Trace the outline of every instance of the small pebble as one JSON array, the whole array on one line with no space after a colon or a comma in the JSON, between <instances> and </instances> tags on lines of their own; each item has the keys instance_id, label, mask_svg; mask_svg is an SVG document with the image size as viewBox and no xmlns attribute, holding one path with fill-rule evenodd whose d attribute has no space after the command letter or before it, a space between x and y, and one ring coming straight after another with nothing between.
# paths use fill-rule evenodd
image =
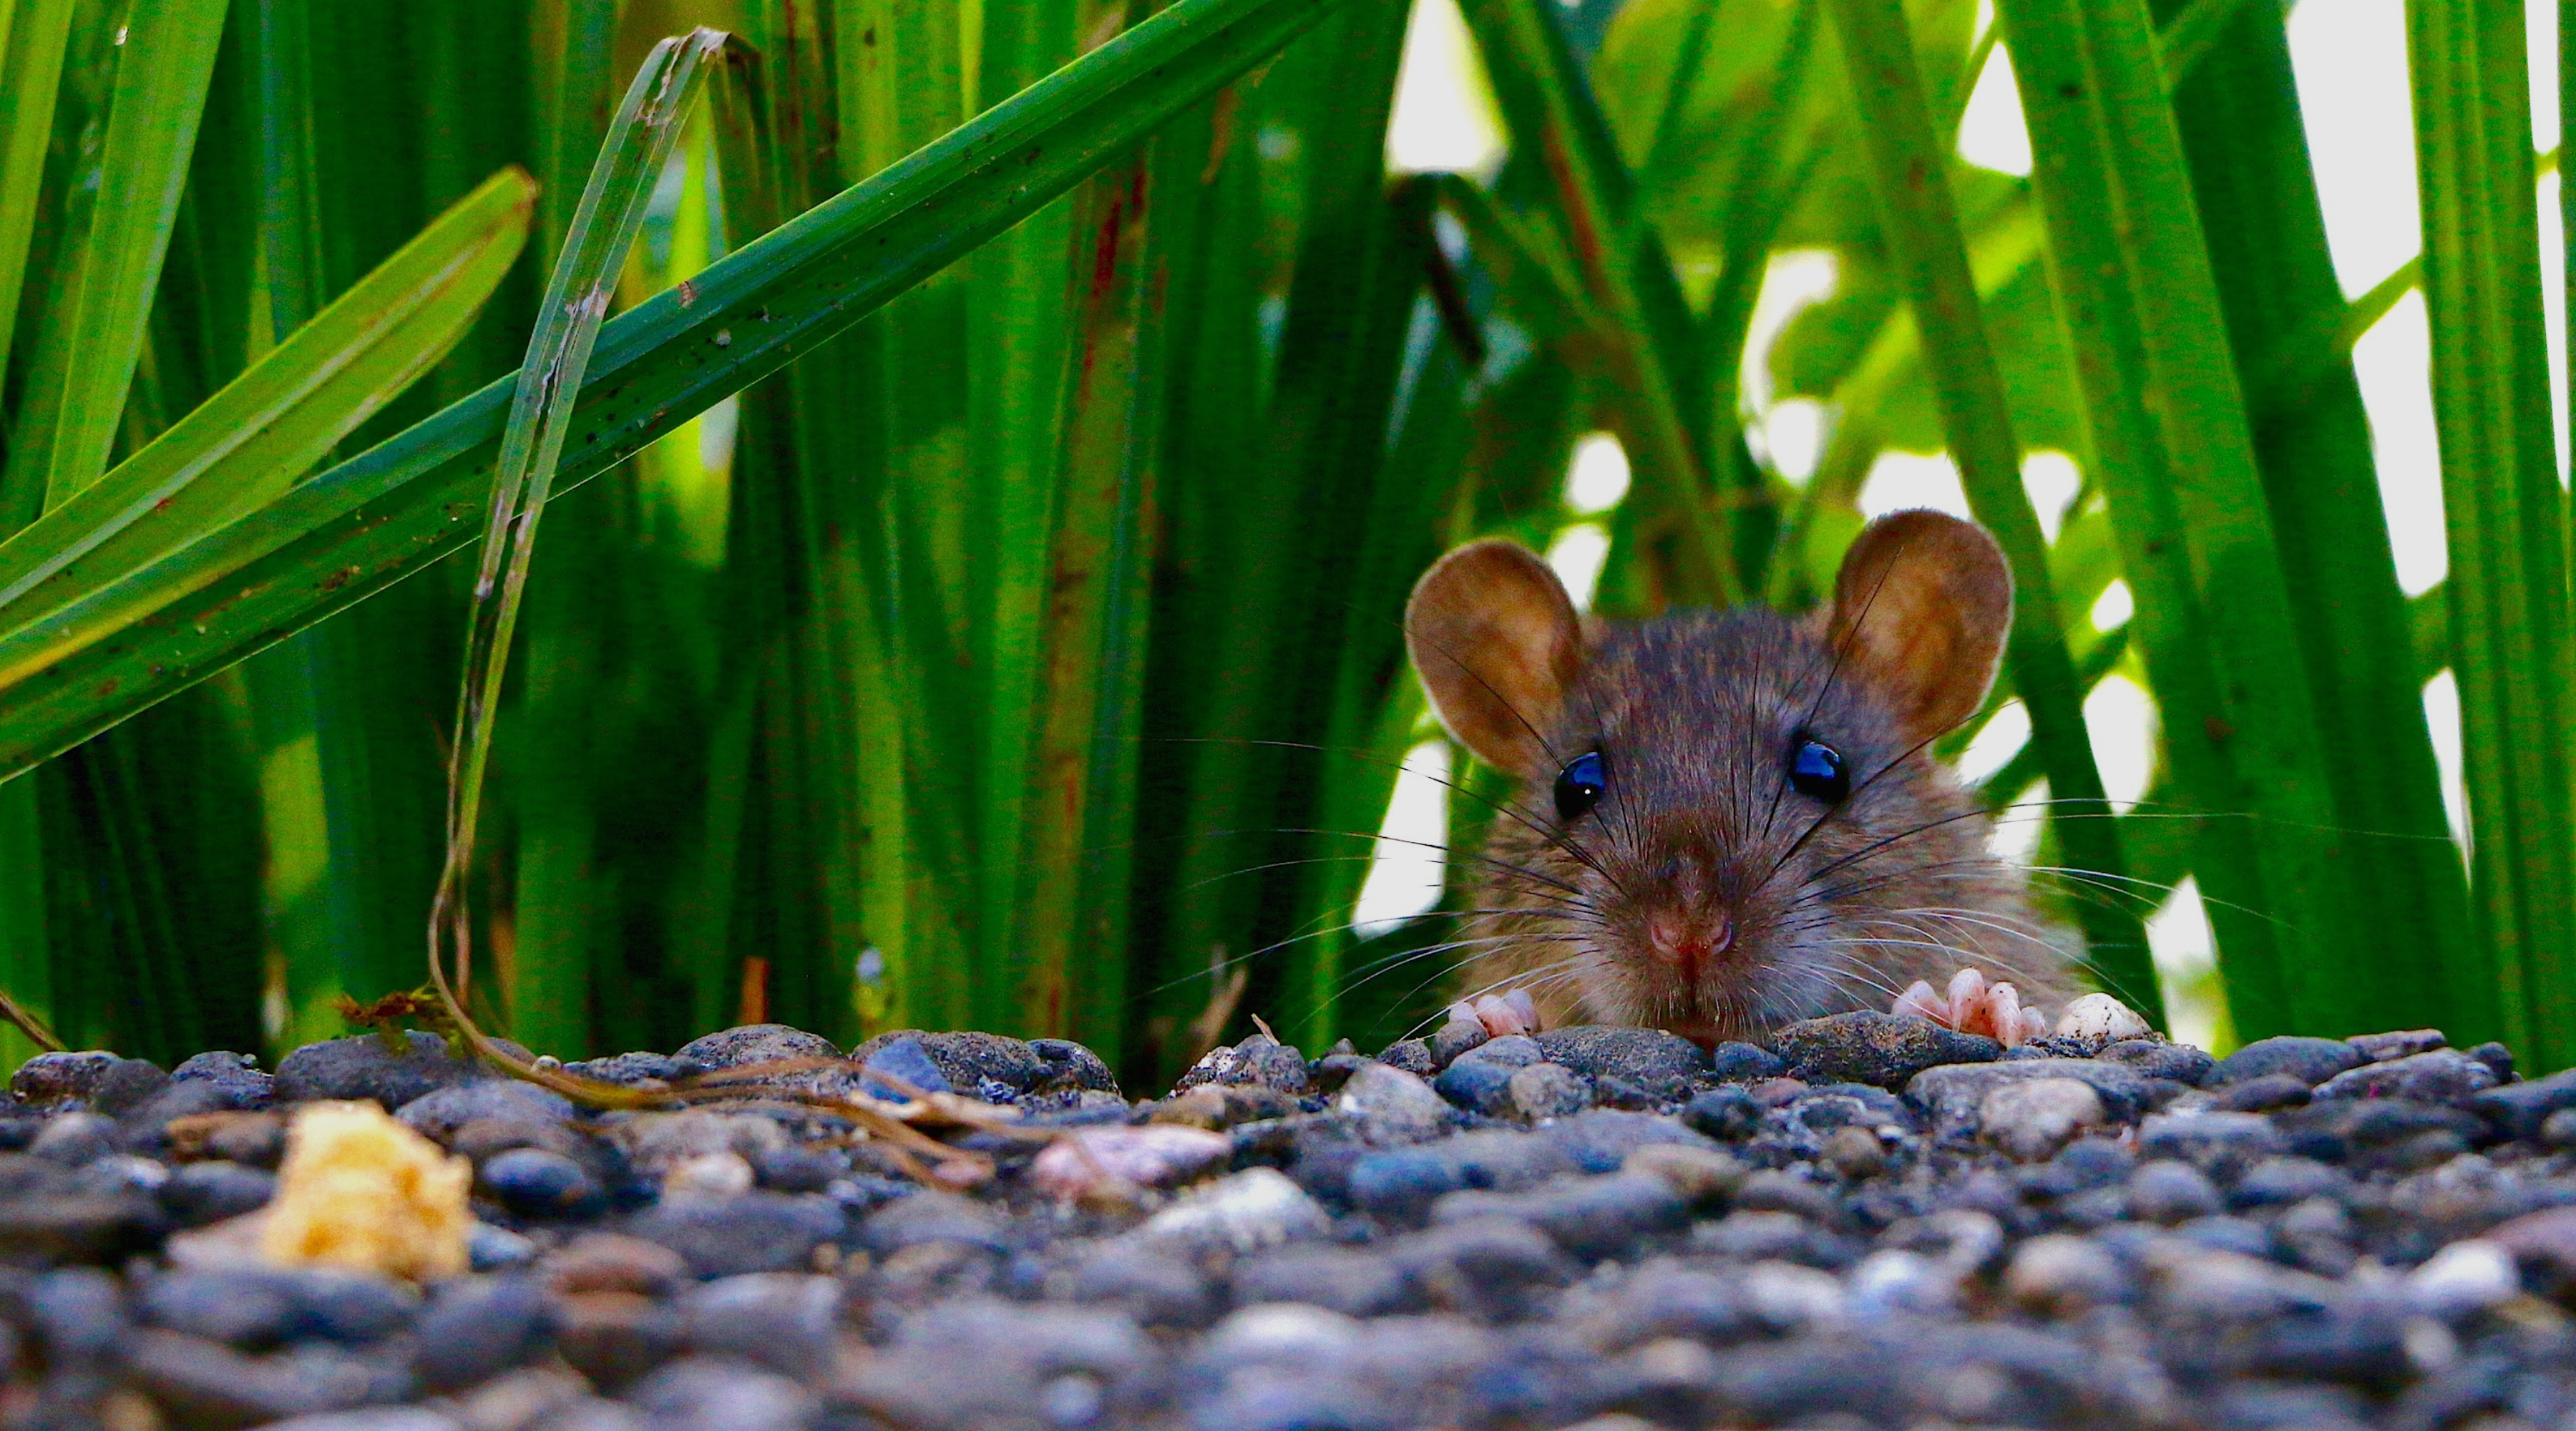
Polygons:
<instances>
[{"instance_id":1,"label":"small pebble","mask_svg":"<svg viewBox=\"0 0 2576 1431\"><path fill-rule=\"evenodd\" d=\"M1030 1184L1042 1193L1062 1199L1115 1195L1120 1188L1153 1188L1173 1186L1203 1173L1231 1154L1232 1141L1220 1134L1183 1126L1151 1125L1143 1127L1086 1129L1067 1134L1042 1150L1029 1168Z\"/></svg>"}]
</instances>

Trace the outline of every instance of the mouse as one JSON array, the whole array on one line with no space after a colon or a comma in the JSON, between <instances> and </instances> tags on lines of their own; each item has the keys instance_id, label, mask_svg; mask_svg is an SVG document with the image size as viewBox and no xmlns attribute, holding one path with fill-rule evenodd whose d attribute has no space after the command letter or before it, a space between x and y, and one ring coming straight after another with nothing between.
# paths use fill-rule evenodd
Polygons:
<instances>
[{"instance_id":1,"label":"mouse","mask_svg":"<svg viewBox=\"0 0 2576 1431\"><path fill-rule=\"evenodd\" d=\"M2032 908L2024 872L1991 850L1991 816L1931 749L1985 706L2012 626L2011 566L1984 528L1935 510L1880 515L1860 532L1841 561L1830 600L1801 618L1756 605L1679 609L1639 621L1580 616L1554 570L1510 540L1480 539L1448 552L1419 579L1404 614L1408 653L1437 719L1462 747L1517 781L1471 863L1458 1017L1474 1016L1495 1034L1586 1022L1659 1027L1707 1046L1760 1037L1794 1020L1864 1009L1890 1010L2017 1044L2050 1031L2045 1009L2080 993L2080 942Z\"/></svg>"}]
</instances>

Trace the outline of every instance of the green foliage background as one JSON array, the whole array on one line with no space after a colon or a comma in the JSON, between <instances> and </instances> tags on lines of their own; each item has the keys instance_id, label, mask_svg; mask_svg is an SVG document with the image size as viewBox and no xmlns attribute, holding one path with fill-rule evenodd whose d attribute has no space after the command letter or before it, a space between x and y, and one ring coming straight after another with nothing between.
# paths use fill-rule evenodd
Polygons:
<instances>
[{"instance_id":1,"label":"green foliage background","mask_svg":"<svg viewBox=\"0 0 2576 1431\"><path fill-rule=\"evenodd\" d=\"M473 538L512 367L616 97L652 39L703 21L738 37L659 191L580 402L560 502L545 530L494 757L472 1001L498 1030L560 1055L673 1045L752 1011L846 1037L905 1023L1073 1035L1142 1073L1189 1056L1206 1012L1257 1011L1295 1042L1389 1039L1436 1003L1441 919L1362 941L1348 924L1399 758L1426 727L1395 619L1414 574L1455 540L1556 533L1575 439L1608 428L1632 460L1598 603L1615 614L1752 598L1801 607L1828 584L1880 452L1947 448L2023 590L2003 690L2030 710L2032 741L1985 789L1999 806L2049 791L2042 861L2111 988L2157 1006L2138 915L2186 873L2207 893L2237 1035L2438 1025L2553 1067L2576 1060L2566 520L2551 447L2525 66L2519 10L2456 0L2408 6L2425 256L2354 304L2336 288L2289 69L2284 7L2250 0L2003 0L1983 33L1972 0L1465 0L1511 149L1497 176L1388 179L1381 159L1407 16L1392 0L733 0L0 0L0 522L51 576L1 596L0 985L83 1045L167 1058L207 1047L280 1048L340 1031L332 1000L418 985L470 573L445 555ZM2428 296L2453 577L2411 607L2397 587L2349 346L2415 285ZM341 296L470 192L501 213L515 164L537 181L525 259L492 293L440 290L364 394L296 389ZM1746 438L1746 331L1772 255L1830 248L1842 279L1769 350L1772 383L1835 414L1819 469L1792 484ZM186 519L65 504L222 446L200 404L262 398L301 441L208 462ZM2151 687L2161 712L2155 786L2134 814L2104 804L2081 701L2114 671ZM1958 116L1994 45L2009 45L2037 163L2026 181L1957 162ZM2460 677L2476 859L2467 874L2447 833L2419 687L2446 665ZM2052 543L2023 493L2022 454L2068 451L2085 478ZM1465 847L1495 782L1465 770L1451 825ZM2106 633L2085 615L2118 578L2137 615Z\"/></svg>"}]
</instances>

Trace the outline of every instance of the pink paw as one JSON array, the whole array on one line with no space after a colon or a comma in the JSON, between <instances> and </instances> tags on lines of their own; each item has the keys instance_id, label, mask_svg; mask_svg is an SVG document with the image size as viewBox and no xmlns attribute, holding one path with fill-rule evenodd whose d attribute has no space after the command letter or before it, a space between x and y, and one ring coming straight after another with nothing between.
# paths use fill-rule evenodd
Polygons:
<instances>
[{"instance_id":1,"label":"pink paw","mask_svg":"<svg viewBox=\"0 0 2576 1431\"><path fill-rule=\"evenodd\" d=\"M2018 991L2011 982L1989 982L1979 969L1963 968L1951 978L1946 994L1936 994L1929 982L1917 981L1895 1000L1891 1011L1897 1015L1924 1018L1960 1032L1992 1036L2009 1048L2048 1034L2048 1023L2036 1009L2024 1008Z\"/></svg>"},{"instance_id":2,"label":"pink paw","mask_svg":"<svg viewBox=\"0 0 2576 1431\"><path fill-rule=\"evenodd\" d=\"M1515 989L1499 994L1491 994L1453 1004L1446 1011L1449 1023L1471 1022L1480 1023L1489 1037L1537 1033L1541 1028L1541 1021L1533 999L1525 990Z\"/></svg>"}]
</instances>

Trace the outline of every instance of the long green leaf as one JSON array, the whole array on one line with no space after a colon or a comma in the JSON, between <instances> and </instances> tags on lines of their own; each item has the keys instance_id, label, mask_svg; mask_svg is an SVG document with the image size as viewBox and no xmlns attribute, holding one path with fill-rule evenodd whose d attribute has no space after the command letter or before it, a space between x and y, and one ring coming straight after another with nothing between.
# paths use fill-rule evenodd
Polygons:
<instances>
[{"instance_id":1,"label":"long green leaf","mask_svg":"<svg viewBox=\"0 0 2576 1431\"><path fill-rule=\"evenodd\" d=\"M2408 6L2408 51L2414 106L2433 388L2450 564L2446 586L2473 839L2472 896L2484 942L2491 947L2505 1036L2519 1054L2551 1069L2576 1061L2576 885L2576 694L2569 689L2576 636L2571 630L2567 496L2556 478L2537 247L2537 220L2521 13L2467 0L2418 0Z\"/></svg>"},{"instance_id":2,"label":"long green leaf","mask_svg":"<svg viewBox=\"0 0 2576 1431\"><path fill-rule=\"evenodd\" d=\"M663 295L603 329L558 485L567 490L813 345L1022 217L1179 110L1253 65L1331 10L1310 0L1183 0L1007 102L705 271L688 294ZM132 638L102 646L87 632L78 651L11 687L0 700L0 771L13 773L467 544L506 405L507 386L497 383L187 550L164 559L64 616L75 633L86 613L151 608L167 616L144 624L109 623ZM220 596L186 600L220 581Z\"/></svg>"},{"instance_id":3,"label":"long green leaf","mask_svg":"<svg viewBox=\"0 0 2576 1431\"><path fill-rule=\"evenodd\" d=\"M2127 875L2084 718L2083 699L2050 578L2046 542L2020 478L2021 457L1999 368L1989 342L1948 173L1949 158L1926 101L1903 0L1828 0L1859 107L1890 245L1905 275L1908 299L1925 337L1922 351L1973 515L1998 539L2015 571L2014 613L2008 655L2014 688L2030 712L2033 739L2050 782L2054 834L2075 866L2117 883ZM2121 904L2087 902L2079 906L2097 977L2159 1026L2163 1023L2160 990L2137 916Z\"/></svg>"},{"instance_id":4,"label":"long green leaf","mask_svg":"<svg viewBox=\"0 0 2576 1431\"><path fill-rule=\"evenodd\" d=\"M0 126L0 371L6 370L23 291L23 279L38 208L48 136L52 131L55 106L75 0L31 0L10 5L0 23Z\"/></svg>"},{"instance_id":5,"label":"long green leaf","mask_svg":"<svg viewBox=\"0 0 2576 1431\"><path fill-rule=\"evenodd\" d=\"M218 49L227 0L145 0L123 29L99 194L78 274L68 333L69 350L79 355L56 407L21 421L22 445L11 452L12 485L41 470L49 509L96 480L104 469L144 342L147 318L164 264Z\"/></svg>"},{"instance_id":6,"label":"long green leaf","mask_svg":"<svg viewBox=\"0 0 2576 1431\"><path fill-rule=\"evenodd\" d=\"M2051 267L2074 342L2102 480L2139 604L2136 621L2164 716L2165 748L2184 791L2201 812L2258 815L2269 823L2256 835L2240 817L2211 820L2204 829L2203 885L2213 893L2237 1031L2248 1039L2296 1028L2351 1032L2367 1002L2337 971L2338 953L2366 939L2338 853L2337 814L2317 741L2314 706L2197 212L2154 50L2154 33L2141 0L2005 0L1999 4L2033 141L2036 184L2048 222Z\"/></svg>"},{"instance_id":7,"label":"long green leaf","mask_svg":"<svg viewBox=\"0 0 2576 1431\"><path fill-rule=\"evenodd\" d=\"M351 431L440 360L471 323L521 251L536 189L524 173L510 169L492 179L237 379L133 456L0 544L0 632L20 631L276 497Z\"/></svg>"}]
</instances>

